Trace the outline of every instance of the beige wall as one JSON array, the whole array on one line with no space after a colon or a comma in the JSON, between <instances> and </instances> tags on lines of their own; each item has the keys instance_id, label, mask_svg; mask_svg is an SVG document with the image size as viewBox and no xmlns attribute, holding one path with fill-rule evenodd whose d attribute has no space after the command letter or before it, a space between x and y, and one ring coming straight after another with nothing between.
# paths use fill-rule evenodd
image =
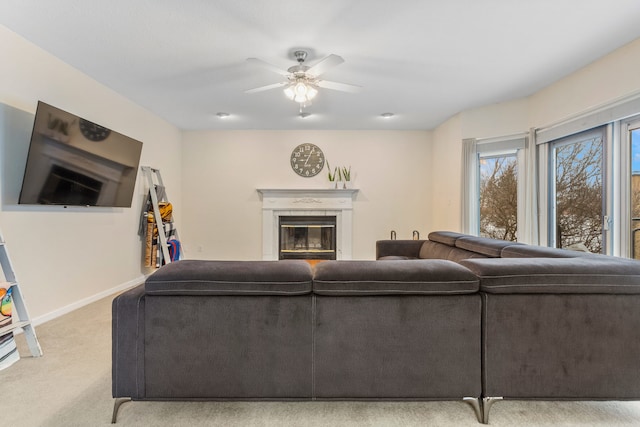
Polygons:
<instances>
[{"instance_id":1,"label":"beige wall","mask_svg":"<svg viewBox=\"0 0 640 427\"><path fill-rule=\"evenodd\" d=\"M567 118L588 110L640 91L640 39L637 39L584 68L536 93L530 97L530 113L529 122L531 127L545 127Z\"/></svg>"},{"instance_id":2,"label":"beige wall","mask_svg":"<svg viewBox=\"0 0 640 427\"><path fill-rule=\"evenodd\" d=\"M33 118L38 99L80 115L143 142L142 163L159 168L177 206L181 206L180 137L179 130L1 26L0 27L0 142L0 175L2 183L2 204L0 212L0 226L6 239L15 270L32 317L37 322L46 320L138 282L146 272L141 267L141 245L137 235L138 223L145 188L139 173L132 208L70 208L17 205Z\"/></svg>"},{"instance_id":3,"label":"beige wall","mask_svg":"<svg viewBox=\"0 0 640 427\"><path fill-rule=\"evenodd\" d=\"M188 243L189 257L225 259L260 259L262 255L262 226L261 201L256 188L326 188L328 184L325 172L313 178L303 178L296 175L289 165L290 153L299 143L308 142L318 145L332 166L351 166L355 188L359 189L354 204L353 259L373 259L375 255L375 240L388 238L391 230L396 230L398 238L411 238L414 228L425 234L429 230L432 213L429 208L432 188L430 169L432 164L431 145L431 133L426 131L193 131L184 133L183 148L183 229L180 237Z\"/></svg>"},{"instance_id":4,"label":"beige wall","mask_svg":"<svg viewBox=\"0 0 640 427\"><path fill-rule=\"evenodd\" d=\"M430 206L452 206L444 213L439 209L433 209L434 219L432 226L437 229L461 230L461 185L459 180L461 175L461 141L466 138L483 138L504 136L527 132L531 127L545 127L640 91L640 38L525 99L518 99L508 102L486 106L462 112L437 127L433 134L433 156L439 159L434 165L431 179L437 186ZM443 176L450 178L442 181Z\"/></svg>"}]
</instances>

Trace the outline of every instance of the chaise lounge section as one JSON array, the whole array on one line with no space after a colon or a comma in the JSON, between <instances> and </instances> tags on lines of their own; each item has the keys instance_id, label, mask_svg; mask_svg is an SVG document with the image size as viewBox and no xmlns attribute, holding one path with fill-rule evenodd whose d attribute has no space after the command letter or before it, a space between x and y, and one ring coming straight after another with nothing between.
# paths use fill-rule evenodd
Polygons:
<instances>
[{"instance_id":1,"label":"chaise lounge section","mask_svg":"<svg viewBox=\"0 0 640 427\"><path fill-rule=\"evenodd\" d=\"M504 399L571 400L640 400L640 262L616 257L514 243L447 232L433 232L421 245L407 240L405 248L394 254L395 248L404 244L399 241L379 241L377 247L380 259L443 257L455 260L478 276L483 303L482 336L482 371L483 421L488 424L490 407L496 401Z\"/></svg>"}]
</instances>

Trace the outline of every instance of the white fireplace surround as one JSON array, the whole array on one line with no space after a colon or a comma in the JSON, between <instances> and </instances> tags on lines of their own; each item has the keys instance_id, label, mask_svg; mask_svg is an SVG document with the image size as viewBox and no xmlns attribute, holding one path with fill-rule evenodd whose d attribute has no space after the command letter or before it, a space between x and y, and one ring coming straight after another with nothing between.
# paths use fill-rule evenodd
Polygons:
<instances>
[{"instance_id":1,"label":"white fireplace surround","mask_svg":"<svg viewBox=\"0 0 640 427\"><path fill-rule=\"evenodd\" d=\"M336 257L339 261L352 259L352 248L353 198L358 189L256 189L262 196L263 205L262 210L262 224L263 260L277 260L279 251L279 216L336 216Z\"/></svg>"}]
</instances>

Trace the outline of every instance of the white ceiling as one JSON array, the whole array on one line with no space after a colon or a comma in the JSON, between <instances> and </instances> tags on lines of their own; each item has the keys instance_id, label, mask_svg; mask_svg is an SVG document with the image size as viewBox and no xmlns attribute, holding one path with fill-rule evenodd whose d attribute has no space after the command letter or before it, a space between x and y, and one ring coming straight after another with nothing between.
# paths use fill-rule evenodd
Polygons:
<instances>
[{"instance_id":1,"label":"white ceiling","mask_svg":"<svg viewBox=\"0 0 640 427\"><path fill-rule=\"evenodd\" d=\"M0 23L69 64L182 129L432 129L456 113L479 106L520 98L531 94L640 36L640 0L623 0L235 0L1 0ZM309 65L332 53L343 57L345 62L322 75L328 80L364 86L359 95L322 89L313 104L304 110L312 115L305 119L298 117L298 105L284 97L281 88L249 95L244 90L282 81L282 76L245 61L254 56L284 69L296 64L291 52L299 47L310 51ZM381 119L380 113L395 112L393 119ZM215 113L228 112L232 116L222 121Z\"/></svg>"}]
</instances>

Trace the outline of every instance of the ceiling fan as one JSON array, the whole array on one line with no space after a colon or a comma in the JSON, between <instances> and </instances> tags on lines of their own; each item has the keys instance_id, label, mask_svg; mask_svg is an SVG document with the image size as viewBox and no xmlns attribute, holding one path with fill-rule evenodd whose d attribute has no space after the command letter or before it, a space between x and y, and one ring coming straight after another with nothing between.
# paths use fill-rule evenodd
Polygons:
<instances>
[{"instance_id":1,"label":"ceiling fan","mask_svg":"<svg viewBox=\"0 0 640 427\"><path fill-rule=\"evenodd\" d=\"M281 69L257 58L248 58L247 62L266 68L287 78L285 81L256 88L245 91L245 93L254 93L279 88L284 88L284 92L287 97L292 100L299 103L301 109L309 104L313 98L317 95L319 88L355 93L361 90L360 86L323 80L319 77L331 68L344 62L343 58L334 54L329 55L311 67L303 64L307 56L307 51L299 50L293 53L298 63L286 70Z\"/></svg>"}]
</instances>

